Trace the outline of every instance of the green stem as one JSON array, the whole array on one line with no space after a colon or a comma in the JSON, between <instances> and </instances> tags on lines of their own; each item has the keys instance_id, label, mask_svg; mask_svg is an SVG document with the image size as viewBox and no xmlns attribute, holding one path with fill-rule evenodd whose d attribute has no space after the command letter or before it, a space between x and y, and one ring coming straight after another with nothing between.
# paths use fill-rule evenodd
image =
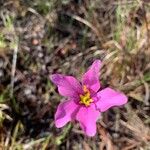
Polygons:
<instances>
[{"instance_id":1,"label":"green stem","mask_svg":"<svg viewBox=\"0 0 150 150\"><path fill-rule=\"evenodd\" d=\"M56 145L60 145L65 138L72 127L72 124L70 122L68 125L64 130L62 134L63 135L58 136L55 140Z\"/></svg>"}]
</instances>

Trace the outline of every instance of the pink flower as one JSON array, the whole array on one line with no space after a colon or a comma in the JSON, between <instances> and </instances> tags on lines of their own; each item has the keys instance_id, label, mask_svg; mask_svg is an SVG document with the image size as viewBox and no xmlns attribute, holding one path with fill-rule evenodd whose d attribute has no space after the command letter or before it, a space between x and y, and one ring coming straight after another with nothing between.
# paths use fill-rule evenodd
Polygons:
<instances>
[{"instance_id":1,"label":"pink flower","mask_svg":"<svg viewBox=\"0 0 150 150\"><path fill-rule=\"evenodd\" d=\"M110 88L109 87L99 91L100 87L99 76L99 70L101 65L101 61L96 59L88 70L83 76L81 82L81 83L75 78L72 76L66 76L59 74L54 74L50 77L53 83L57 85L60 95L67 97L67 100L59 104L55 115L55 124L57 128L60 128L67 124L70 121L75 120L79 122L82 129L85 133L86 135L90 136L94 136L96 133L96 122L100 115L100 113L105 111L109 109L110 107L115 106L119 106L124 104L127 103L127 97L122 93L116 91Z\"/></svg>"}]
</instances>

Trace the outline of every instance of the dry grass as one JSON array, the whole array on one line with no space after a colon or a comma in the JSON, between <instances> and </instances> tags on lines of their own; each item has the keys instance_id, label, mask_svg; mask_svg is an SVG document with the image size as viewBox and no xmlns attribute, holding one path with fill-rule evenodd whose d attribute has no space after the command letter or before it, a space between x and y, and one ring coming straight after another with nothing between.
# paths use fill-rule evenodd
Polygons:
<instances>
[{"instance_id":1,"label":"dry grass","mask_svg":"<svg viewBox=\"0 0 150 150\"><path fill-rule=\"evenodd\" d=\"M78 149L91 150L106 150L150 150L150 119L149 115L150 111L150 32L150 5L148 1L136 0L129 1L125 0L121 1L107 0L77 0L73 1L65 0L35 0L31 1L8 0L4 1L0 1L0 149L17 150L23 149L27 150L38 149L42 150L51 149L57 149L74 150ZM122 108L113 108L103 114L97 124L97 135L92 138L87 138L80 129L78 124L69 124L62 129L56 129L54 125L54 114L57 106L61 99L57 92L56 88L49 80L49 75L55 72L72 75L80 77L85 70L95 58L103 60L100 79L102 83L102 87L110 86L126 93L129 98L128 104Z\"/></svg>"}]
</instances>

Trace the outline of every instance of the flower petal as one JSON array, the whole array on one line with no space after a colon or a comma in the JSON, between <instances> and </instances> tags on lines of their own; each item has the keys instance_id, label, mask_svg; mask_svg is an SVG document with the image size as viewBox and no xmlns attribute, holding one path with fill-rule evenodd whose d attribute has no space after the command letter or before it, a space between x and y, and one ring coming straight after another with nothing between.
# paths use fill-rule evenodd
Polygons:
<instances>
[{"instance_id":1,"label":"flower petal","mask_svg":"<svg viewBox=\"0 0 150 150\"><path fill-rule=\"evenodd\" d=\"M88 137L89 136L94 136L96 133L96 122L100 114L101 113L97 110L96 109L94 104L92 104L88 107L81 107L77 113L76 116L76 120L79 121L80 125L82 129Z\"/></svg>"},{"instance_id":2,"label":"flower petal","mask_svg":"<svg viewBox=\"0 0 150 150\"><path fill-rule=\"evenodd\" d=\"M82 88L79 82L80 81L77 81L74 77L70 76L66 76L59 74L54 74L50 76L51 81L58 86L58 90L59 92L62 96L73 97L79 97L79 94L83 93L82 92Z\"/></svg>"},{"instance_id":3,"label":"flower petal","mask_svg":"<svg viewBox=\"0 0 150 150\"><path fill-rule=\"evenodd\" d=\"M67 124L68 122L75 119L75 114L78 109L79 106L73 101L75 100L68 100L59 104L57 110L55 114L55 124L57 128L60 128Z\"/></svg>"},{"instance_id":4,"label":"flower petal","mask_svg":"<svg viewBox=\"0 0 150 150\"><path fill-rule=\"evenodd\" d=\"M99 72L101 64L101 61L99 60L95 60L91 66L88 70L83 76L82 81L83 85L86 85L87 87L95 92L96 92L98 91L100 87L99 76Z\"/></svg>"},{"instance_id":5,"label":"flower petal","mask_svg":"<svg viewBox=\"0 0 150 150\"><path fill-rule=\"evenodd\" d=\"M127 98L123 93L119 92L116 91L110 88L106 88L97 93L97 97L98 99L96 103L97 108L100 109L101 112L103 112L110 108L110 107L123 105L123 104L127 103Z\"/></svg>"}]
</instances>

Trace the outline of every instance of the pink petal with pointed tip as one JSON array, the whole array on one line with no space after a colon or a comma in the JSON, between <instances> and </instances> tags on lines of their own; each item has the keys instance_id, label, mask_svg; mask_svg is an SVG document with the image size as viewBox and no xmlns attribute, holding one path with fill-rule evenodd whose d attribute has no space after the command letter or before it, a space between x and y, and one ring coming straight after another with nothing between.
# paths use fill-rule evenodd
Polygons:
<instances>
[{"instance_id":1,"label":"pink petal with pointed tip","mask_svg":"<svg viewBox=\"0 0 150 150\"><path fill-rule=\"evenodd\" d=\"M99 110L100 109L101 112L103 112L110 108L114 106L120 106L127 103L127 99L126 95L125 95L122 93L114 90L110 88L106 88L97 93L98 102L97 100L96 105Z\"/></svg>"},{"instance_id":2,"label":"pink petal with pointed tip","mask_svg":"<svg viewBox=\"0 0 150 150\"><path fill-rule=\"evenodd\" d=\"M95 60L86 73L83 75L82 80L83 85L85 85L90 89L95 92L96 92L98 91L100 87L99 76L99 72L101 64L101 61L99 60Z\"/></svg>"},{"instance_id":3,"label":"pink petal with pointed tip","mask_svg":"<svg viewBox=\"0 0 150 150\"><path fill-rule=\"evenodd\" d=\"M92 104L88 107L81 107L77 113L76 116L76 120L79 121L80 125L82 129L88 137L89 136L94 136L96 133L96 122L100 114L100 112L96 110L95 106L96 105Z\"/></svg>"},{"instance_id":4,"label":"pink petal with pointed tip","mask_svg":"<svg viewBox=\"0 0 150 150\"><path fill-rule=\"evenodd\" d=\"M55 84L57 85L59 93L63 96L72 97L79 97L79 93L80 94L82 93L82 89L81 85L78 80L77 81L74 77L70 76L66 76L59 74L54 74L50 76L51 81Z\"/></svg>"},{"instance_id":5,"label":"pink petal with pointed tip","mask_svg":"<svg viewBox=\"0 0 150 150\"><path fill-rule=\"evenodd\" d=\"M68 100L66 101L65 101L59 104L57 110L55 114L55 124L57 128L60 128L67 124L68 122L75 119L76 110L77 111L79 106L73 101L75 100Z\"/></svg>"}]
</instances>

